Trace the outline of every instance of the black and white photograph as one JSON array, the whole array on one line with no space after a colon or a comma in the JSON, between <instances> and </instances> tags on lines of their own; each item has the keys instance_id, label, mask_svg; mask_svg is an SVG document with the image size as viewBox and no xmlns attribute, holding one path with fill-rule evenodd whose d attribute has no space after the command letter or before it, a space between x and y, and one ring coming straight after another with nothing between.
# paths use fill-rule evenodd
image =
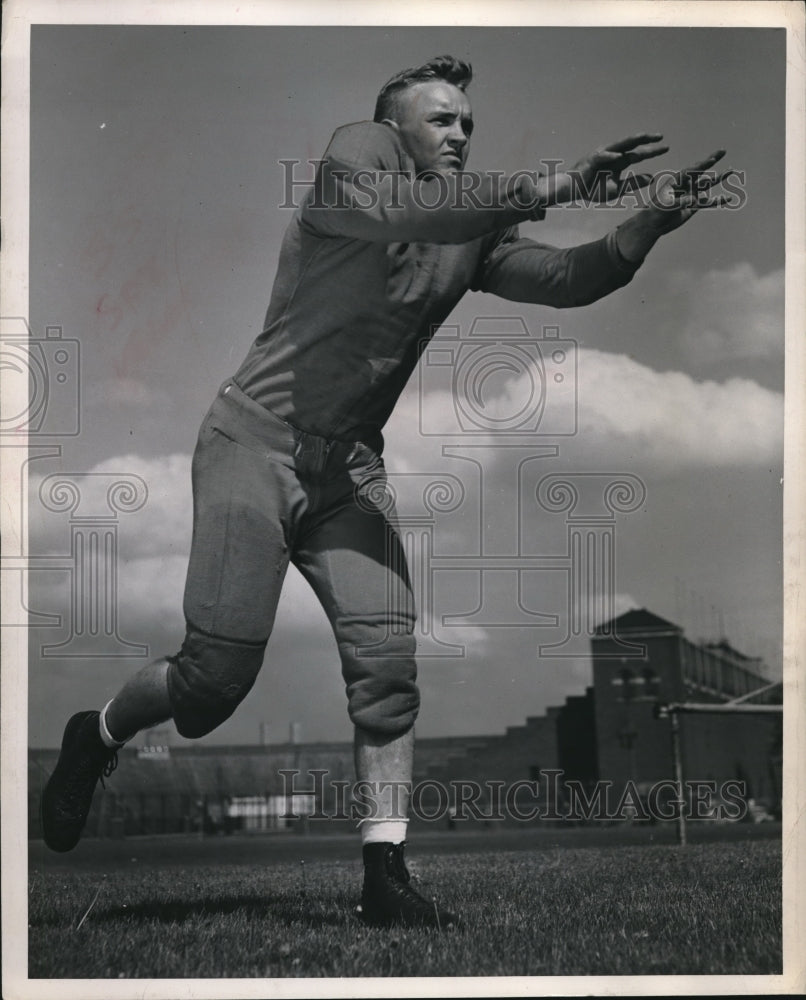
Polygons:
<instances>
[{"instance_id":1,"label":"black and white photograph","mask_svg":"<svg viewBox=\"0 0 806 1000\"><path fill-rule=\"evenodd\" d=\"M803 492L804 8L795 2L418 4L405 16L372 4L16 2L4 6L2 360L3 996L11 998L562 995L798 994L806 987L795 890L803 864Z\"/></svg>"}]
</instances>

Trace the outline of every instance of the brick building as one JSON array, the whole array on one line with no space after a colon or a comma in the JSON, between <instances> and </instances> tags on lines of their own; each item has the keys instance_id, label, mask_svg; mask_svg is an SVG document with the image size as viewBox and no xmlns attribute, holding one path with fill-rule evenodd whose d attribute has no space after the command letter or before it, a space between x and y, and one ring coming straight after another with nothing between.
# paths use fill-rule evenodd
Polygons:
<instances>
[{"instance_id":1,"label":"brick building","mask_svg":"<svg viewBox=\"0 0 806 1000\"><path fill-rule=\"evenodd\" d=\"M720 704L759 690L769 683L762 673L762 661L742 655L727 642L696 644L687 639L680 627L643 609L629 612L601 626L592 642L593 675L598 779L611 780L619 788L630 778L641 788L674 775L669 720L655 718L656 702ZM781 715L687 714L680 717L683 772L685 780L744 781L747 797L762 800L777 810L780 802L780 759ZM620 655L619 641L644 647L645 655L640 659ZM780 701L780 690L752 699L770 702Z\"/></svg>"}]
</instances>

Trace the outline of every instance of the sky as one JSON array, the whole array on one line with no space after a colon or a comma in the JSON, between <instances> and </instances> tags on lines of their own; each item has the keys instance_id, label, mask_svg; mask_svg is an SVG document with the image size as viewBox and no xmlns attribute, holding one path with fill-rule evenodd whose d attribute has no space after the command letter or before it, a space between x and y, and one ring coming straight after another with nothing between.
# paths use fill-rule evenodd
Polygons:
<instances>
[{"instance_id":1,"label":"sky","mask_svg":"<svg viewBox=\"0 0 806 1000\"><path fill-rule=\"evenodd\" d=\"M584 689L591 675L584 649L565 659L537 653L565 636L567 573L534 567L567 552L567 515L542 509L535 493L544 475L570 475L590 486L624 476L646 494L634 511L614 515L615 577L612 610L643 607L684 626L693 639L726 636L744 652L766 656L772 677L780 673L784 334L784 31L772 29L638 28L362 28L34 26L31 49L30 324L35 336L56 325L69 345L72 380L48 402L47 420L78 432L53 439L61 449L29 464L29 550L45 568L27 574L31 610L61 617L61 624L32 629L29 672L29 740L35 746L55 746L70 712L103 704L146 659L133 655L65 657L52 648L70 636L70 513L45 507L48 476L79 473L83 505L72 518L104 511L106 485L120 475L144 484L143 505L117 514L118 636L152 656L177 652L183 633L181 602L191 525L190 458L199 424L220 383L234 372L263 323L283 231L289 220L281 160L299 160L302 179L339 125L371 117L377 90L392 73L446 51L471 61L475 74L469 92L476 123L468 168L538 169L543 158L573 163L595 147L638 131L660 131L671 148L654 166L678 169L725 147L725 164L741 172L745 197L739 209L703 213L659 243L628 287L591 306L563 311L468 294L445 324L464 341L483 322L504 332L527 329L532 345L552 326L577 366L571 398L547 384L544 415L575 434L527 436L514 448L492 429L495 416L510 415L531 392L530 370L495 371L484 386L485 428L461 428L444 368L426 365L414 376L385 431L387 463L402 518L422 547L423 489L441 478L454 499L431 517L431 555L442 560L423 593L420 736L500 732ZM322 613L299 575L290 572L259 682L233 718L205 739L212 744L283 740L296 721L305 740L348 739L350 732L335 646ZM631 208L553 209L544 222L524 224L522 235L563 247L597 238L627 218ZM533 558L518 580L511 568L478 572L479 554Z\"/></svg>"}]
</instances>

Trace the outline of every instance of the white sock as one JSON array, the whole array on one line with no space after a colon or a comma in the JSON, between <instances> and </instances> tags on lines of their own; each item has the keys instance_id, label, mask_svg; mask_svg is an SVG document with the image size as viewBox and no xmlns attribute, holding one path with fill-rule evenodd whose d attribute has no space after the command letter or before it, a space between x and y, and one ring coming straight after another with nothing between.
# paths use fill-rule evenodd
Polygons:
<instances>
[{"instance_id":1,"label":"white sock","mask_svg":"<svg viewBox=\"0 0 806 1000\"><path fill-rule=\"evenodd\" d=\"M395 844L400 844L405 840L408 820L387 820L365 819L360 822L362 844L389 842Z\"/></svg>"},{"instance_id":2,"label":"white sock","mask_svg":"<svg viewBox=\"0 0 806 1000\"><path fill-rule=\"evenodd\" d=\"M100 736L104 744L111 749L117 749L121 747L125 744L126 740L120 741L114 738L109 731L106 722L106 717L107 711L112 702L111 699L103 709L100 714L99 725Z\"/></svg>"}]
</instances>

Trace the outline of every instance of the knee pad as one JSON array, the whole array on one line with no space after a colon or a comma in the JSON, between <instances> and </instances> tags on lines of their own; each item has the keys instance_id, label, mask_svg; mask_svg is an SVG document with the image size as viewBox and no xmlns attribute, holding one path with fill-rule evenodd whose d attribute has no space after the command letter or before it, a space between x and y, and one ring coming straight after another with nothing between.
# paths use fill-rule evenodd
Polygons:
<instances>
[{"instance_id":1,"label":"knee pad","mask_svg":"<svg viewBox=\"0 0 806 1000\"><path fill-rule=\"evenodd\" d=\"M401 736L412 728L419 710L420 696L416 681L417 672L415 656L416 640L411 630L401 632L389 628L386 622L368 628L365 620L360 623L347 623L342 620L339 624L339 647L348 700L348 713L354 725L374 736L387 737Z\"/></svg>"},{"instance_id":2,"label":"knee pad","mask_svg":"<svg viewBox=\"0 0 806 1000\"><path fill-rule=\"evenodd\" d=\"M231 716L237 706L253 686L262 664L266 643L246 643L207 635L189 626L180 652L170 659L167 680L174 722L180 735L190 738L196 738L206 735Z\"/></svg>"}]
</instances>

